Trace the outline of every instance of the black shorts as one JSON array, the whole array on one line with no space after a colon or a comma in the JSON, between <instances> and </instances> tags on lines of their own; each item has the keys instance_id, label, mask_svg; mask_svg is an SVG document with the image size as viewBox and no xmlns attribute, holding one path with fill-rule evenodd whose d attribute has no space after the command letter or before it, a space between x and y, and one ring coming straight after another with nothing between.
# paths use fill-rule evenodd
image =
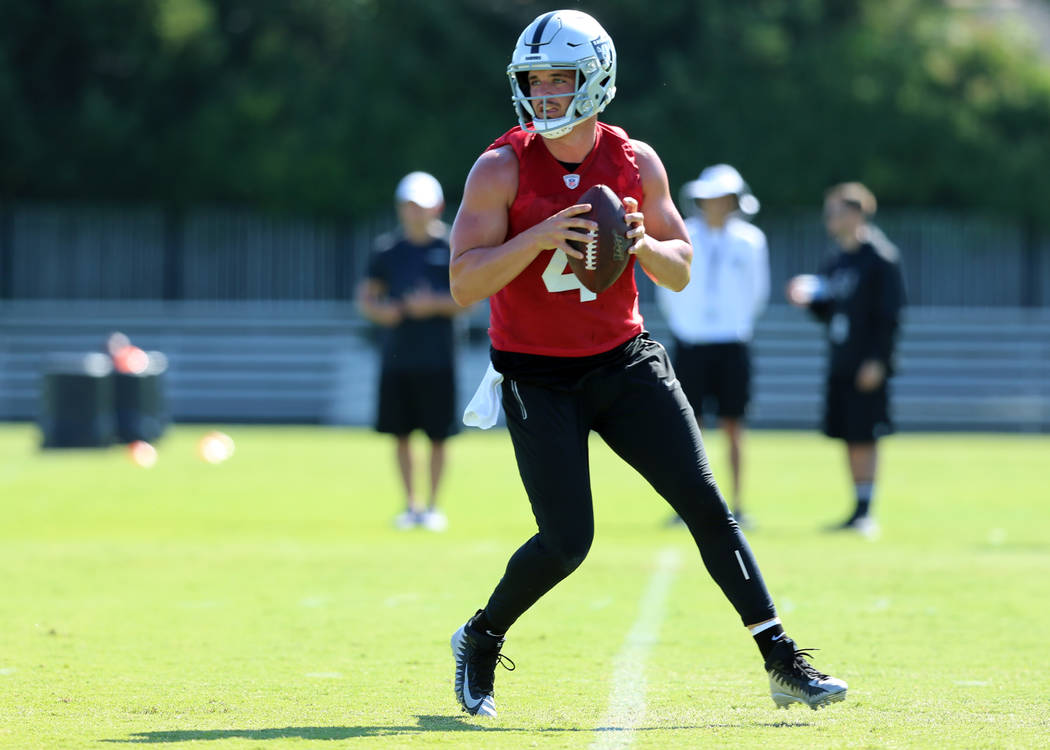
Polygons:
<instances>
[{"instance_id":1,"label":"black shorts","mask_svg":"<svg viewBox=\"0 0 1050 750\"><path fill-rule=\"evenodd\" d=\"M455 374L452 368L428 372L400 371L383 371L380 378L378 411L375 429L379 432L405 436L417 429L423 430L431 440L442 440L459 432L455 411Z\"/></svg>"},{"instance_id":2,"label":"black shorts","mask_svg":"<svg viewBox=\"0 0 1050 750\"><path fill-rule=\"evenodd\" d=\"M858 391L852 381L837 379L827 380L823 431L828 437L840 439L850 443L863 443L872 442L895 431L889 415L889 403L888 384L884 383L880 388L869 392Z\"/></svg>"},{"instance_id":3,"label":"black shorts","mask_svg":"<svg viewBox=\"0 0 1050 750\"><path fill-rule=\"evenodd\" d=\"M737 342L691 345L676 340L674 368L686 394L698 415L713 412L720 418L742 418L746 413L750 401L751 369L750 352L747 343Z\"/></svg>"}]
</instances>

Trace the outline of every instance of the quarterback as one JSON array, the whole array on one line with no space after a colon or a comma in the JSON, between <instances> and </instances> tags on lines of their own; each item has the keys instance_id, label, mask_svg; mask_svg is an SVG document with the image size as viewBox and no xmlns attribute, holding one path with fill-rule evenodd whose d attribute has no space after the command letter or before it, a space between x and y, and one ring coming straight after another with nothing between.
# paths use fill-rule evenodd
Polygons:
<instances>
[{"instance_id":1,"label":"quarterback","mask_svg":"<svg viewBox=\"0 0 1050 750\"><path fill-rule=\"evenodd\" d=\"M495 716L494 679L495 665L514 666L501 652L506 632L536 601L583 563L593 540L594 524L587 439L592 430L643 476L683 519L698 547L705 565L757 642L777 705L799 702L814 707L845 698L846 683L816 671L785 632L751 550L712 477L693 410L680 387L663 346L649 338L639 311L635 265L657 284L677 291L688 283L692 251L684 224L671 198L665 168L652 147L597 119L616 94L617 57L612 39L593 17L578 11L562 10L541 14L519 35L507 72L518 125L496 139L472 166L451 234L450 282L453 296L463 306L489 298L492 367L501 377L502 402L521 477L536 520L537 531L513 554L486 604L452 635L456 695L463 709L473 715ZM577 198L595 184L607 184L624 202L631 244L629 265L611 287L597 294L584 287L568 268L569 240L584 242L597 223L580 216L591 208Z\"/></svg>"}]
</instances>

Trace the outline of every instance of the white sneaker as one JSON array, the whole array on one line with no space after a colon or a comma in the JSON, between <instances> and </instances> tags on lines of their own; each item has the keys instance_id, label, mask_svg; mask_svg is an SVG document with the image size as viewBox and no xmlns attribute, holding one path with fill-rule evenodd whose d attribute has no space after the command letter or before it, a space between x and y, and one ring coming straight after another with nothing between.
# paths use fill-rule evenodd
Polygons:
<instances>
[{"instance_id":1,"label":"white sneaker","mask_svg":"<svg viewBox=\"0 0 1050 750\"><path fill-rule=\"evenodd\" d=\"M436 532L442 532L446 530L448 525L447 517L440 510L434 509L428 509L420 515L420 524L429 531Z\"/></svg>"},{"instance_id":2,"label":"white sneaker","mask_svg":"<svg viewBox=\"0 0 1050 750\"><path fill-rule=\"evenodd\" d=\"M878 539L880 535L880 529L878 524L874 519L869 516L864 516L855 520L852 526L854 531L866 539L874 541Z\"/></svg>"},{"instance_id":3,"label":"white sneaker","mask_svg":"<svg viewBox=\"0 0 1050 750\"><path fill-rule=\"evenodd\" d=\"M877 540L880 535L880 529L878 523L869 515L851 517L844 522L826 527L826 530L831 532L846 531L855 533L871 541Z\"/></svg>"},{"instance_id":4,"label":"white sneaker","mask_svg":"<svg viewBox=\"0 0 1050 750\"><path fill-rule=\"evenodd\" d=\"M403 530L407 530L422 524L422 515L416 511L408 509L404 511L396 516L393 522L396 529Z\"/></svg>"}]
</instances>

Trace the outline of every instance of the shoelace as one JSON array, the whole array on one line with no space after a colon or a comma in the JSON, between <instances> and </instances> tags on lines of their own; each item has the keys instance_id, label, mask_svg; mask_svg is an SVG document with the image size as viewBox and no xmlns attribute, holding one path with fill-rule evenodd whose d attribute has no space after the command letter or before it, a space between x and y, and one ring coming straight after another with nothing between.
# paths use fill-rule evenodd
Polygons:
<instances>
[{"instance_id":1,"label":"shoelace","mask_svg":"<svg viewBox=\"0 0 1050 750\"><path fill-rule=\"evenodd\" d=\"M504 667L507 671L514 671L516 666L512 659L502 654L497 648L491 651L484 651L476 650L471 656L468 661L478 669L473 673L476 678L476 688L487 695L492 693L494 684L494 673L497 664Z\"/></svg>"},{"instance_id":2,"label":"shoelace","mask_svg":"<svg viewBox=\"0 0 1050 750\"><path fill-rule=\"evenodd\" d=\"M810 679L822 680L829 676L816 670L807 660L807 658L812 658L812 653L820 649L814 648L796 648L792 666L794 670L801 673Z\"/></svg>"}]
</instances>

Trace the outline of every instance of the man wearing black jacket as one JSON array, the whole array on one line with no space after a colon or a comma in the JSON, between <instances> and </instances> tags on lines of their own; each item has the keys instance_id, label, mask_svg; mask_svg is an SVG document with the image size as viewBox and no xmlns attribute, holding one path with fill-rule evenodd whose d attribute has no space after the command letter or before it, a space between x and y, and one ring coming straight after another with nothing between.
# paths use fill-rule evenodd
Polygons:
<instances>
[{"instance_id":1,"label":"man wearing black jacket","mask_svg":"<svg viewBox=\"0 0 1050 750\"><path fill-rule=\"evenodd\" d=\"M825 193L824 220L828 232L840 249L824 266L818 275L798 275L788 282L787 297L792 304L807 309L826 326L829 345L823 430L827 436L844 440L857 503L852 514L834 529L851 530L873 539L878 530L871 513L877 466L877 439L894 432L889 412L888 379L893 375L895 343L904 296L897 249L879 229L868 223L876 208L876 198L863 184L854 182L835 185Z\"/></svg>"}]
</instances>

